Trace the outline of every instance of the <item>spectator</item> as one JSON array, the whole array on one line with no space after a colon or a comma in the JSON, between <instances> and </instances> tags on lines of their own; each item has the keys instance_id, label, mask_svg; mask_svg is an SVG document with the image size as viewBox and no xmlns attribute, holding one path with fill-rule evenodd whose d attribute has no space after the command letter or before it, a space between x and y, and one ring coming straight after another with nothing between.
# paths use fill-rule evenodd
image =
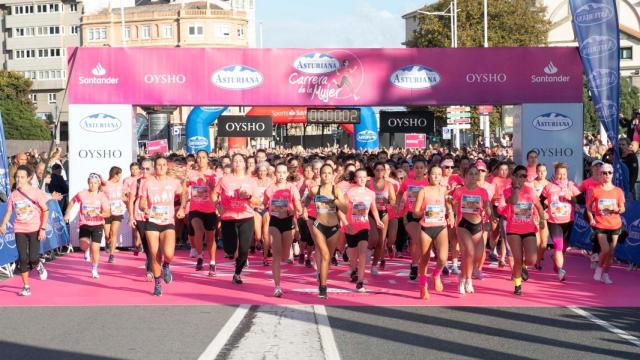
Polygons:
<instances>
[{"instance_id":1,"label":"spectator","mask_svg":"<svg viewBox=\"0 0 640 360\"><path fill-rule=\"evenodd\" d=\"M13 164L10 166L9 173L10 185L12 189L13 187L15 182L14 177L16 171L19 166L28 164L28 157L27 153L21 152L17 154L16 154L14 158Z\"/></svg>"},{"instance_id":2,"label":"spectator","mask_svg":"<svg viewBox=\"0 0 640 360\"><path fill-rule=\"evenodd\" d=\"M629 171L629 188L635 198L636 195L635 186L638 176L638 159L636 155L632 149L630 141L628 138L622 138L618 140L620 149L621 159L625 164Z\"/></svg>"},{"instance_id":3,"label":"spectator","mask_svg":"<svg viewBox=\"0 0 640 360\"><path fill-rule=\"evenodd\" d=\"M48 192L54 194L56 193L60 195L58 202L63 213L66 211L68 200L68 195L69 189L67 184L62 175L62 165L55 163L52 167L52 172L50 175L50 180L47 187Z\"/></svg>"}]
</instances>

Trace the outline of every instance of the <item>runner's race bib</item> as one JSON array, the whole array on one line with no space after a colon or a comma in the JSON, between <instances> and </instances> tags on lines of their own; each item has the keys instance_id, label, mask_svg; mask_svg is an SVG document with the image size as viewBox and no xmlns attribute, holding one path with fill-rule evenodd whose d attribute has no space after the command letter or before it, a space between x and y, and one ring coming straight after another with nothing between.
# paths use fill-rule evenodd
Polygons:
<instances>
[{"instance_id":1,"label":"runner's race bib","mask_svg":"<svg viewBox=\"0 0 640 360\"><path fill-rule=\"evenodd\" d=\"M562 218L569 217L572 209L571 205L565 202L557 201L553 201L550 206L551 212L552 215L557 218Z\"/></svg>"},{"instance_id":2,"label":"runner's race bib","mask_svg":"<svg viewBox=\"0 0 640 360\"><path fill-rule=\"evenodd\" d=\"M149 221L156 223L170 223L170 207L165 205L152 205L149 216Z\"/></svg>"},{"instance_id":3,"label":"runner's race bib","mask_svg":"<svg viewBox=\"0 0 640 360\"><path fill-rule=\"evenodd\" d=\"M288 208L289 204L288 200L284 199L271 199L270 203L270 207L272 215L277 216L275 217L283 218L288 216Z\"/></svg>"},{"instance_id":4,"label":"runner's race bib","mask_svg":"<svg viewBox=\"0 0 640 360\"><path fill-rule=\"evenodd\" d=\"M614 208L615 208L617 204L617 200L615 199L599 199L598 202L598 209L600 213L600 214L605 216L610 215Z\"/></svg>"},{"instance_id":5,"label":"runner's race bib","mask_svg":"<svg viewBox=\"0 0 640 360\"><path fill-rule=\"evenodd\" d=\"M20 221L26 221L30 220L33 216L33 210L31 206L31 202L27 200L20 200L14 202L14 207L16 215L16 219Z\"/></svg>"},{"instance_id":6,"label":"runner's race bib","mask_svg":"<svg viewBox=\"0 0 640 360\"><path fill-rule=\"evenodd\" d=\"M444 205L440 204L436 204L432 205L426 205L424 213L424 223L440 223L444 222L445 218L445 209Z\"/></svg>"},{"instance_id":7,"label":"runner's race bib","mask_svg":"<svg viewBox=\"0 0 640 360\"><path fill-rule=\"evenodd\" d=\"M352 207L352 213L351 220L354 222L363 222L368 221L367 216L369 212L369 208L368 204L364 203L354 203Z\"/></svg>"},{"instance_id":8,"label":"runner's race bib","mask_svg":"<svg viewBox=\"0 0 640 360\"><path fill-rule=\"evenodd\" d=\"M481 214L481 196L477 195L462 195L461 200L461 212L465 214Z\"/></svg>"},{"instance_id":9,"label":"runner's race bib","mask_svg":"<svg viewBox=\"0 0 640 360\"><path fill-rule=\"evenodd\" d=\"M120 200L110 201L110 206L111 214L116 216L123 215L125 210L124 205L124 203Z\"/></svg>"},{"instance_id":10,"label":"runner's race bib","mask_svg":"<svg viewBox=\"0 0 640 360\"><path fill-rule=\"evenodd\" d=\"M82 213L87 221L100 221L100 215L101 215L100 211L101 207L99 205L83 204L82 207Z\"/></svg>"},{"instance_id":11,"label":"runner's race bib","mask_svg":"<svg viewBox=\"0 0 640 360\"><path fill-rule=\"evenodd\" d=\"M336 211L334 199L328 198L327 196L323 195L317 195L314 197L314 201L316 206L317 213L335 213Z\"/></svg>"},{"instance_id":12,"label":"runner's race bib","mask_svg":"<svg viewBox=\"0 0 640 360\"><path fill-rule=\"evenodd\" d=\"M195 185L191 187L191 200L194 201L202 202L207 201L209 197L208 188L207 186Z\"/></svg>"},{"instance_id":13,"label":"runner's race bib","mask_svg":"<svg viewBox=\"0 0 640 360\"><path fill-rule=\"evenodd\" d=\"M527 221L531 219L532 218L532 214L533 204L529 202L517 202L514 207L514 219L518 221Z\"/></svg>"}]
</instances>

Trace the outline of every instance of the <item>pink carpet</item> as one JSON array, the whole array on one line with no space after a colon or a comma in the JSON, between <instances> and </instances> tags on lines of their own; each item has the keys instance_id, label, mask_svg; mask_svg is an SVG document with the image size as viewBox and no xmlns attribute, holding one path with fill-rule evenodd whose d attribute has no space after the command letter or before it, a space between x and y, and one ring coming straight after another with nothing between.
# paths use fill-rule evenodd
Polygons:
<instances>
[{"instance_id":1,"label":"pink carpet","mask_svg":"<svg viewBox=\"0 0 640 360\"><path fill-rule=\"evenodd\" d=\"M250 267L243 273L244 284L239 286L231 283L233 263L222 258L222 252L218 252L217 278L209 278L206 271L194 271L194 259L188 258L188 251L179 251L172 266L174 281L168 285L163 284L163 297L151 296L153 285L144 278L144 254L136 258L129 252L117 252L115 264L107 264L103 251L100 266L100 279L95 280L90 277L90 266L79 253L67 255L47 264L50 279L41 282L34 271L31 279L32 296L24 298L16 295L22 285L18 276L0 283L0 306L76 306L246 304L315 304L349 306L529 306L537 307L574 305L579 306L640 307L640 272L630 272L619 266L612 270L613 286L593 281L588 259L579 253L569 253L566 260L567 281L559 282L551 268L552 264L547 254L543 271L530 270L530 281L523 283L523 297L512 296L513 286L508 269L499 269L493 264L485 267L486 278L482 281L474 280L475 294L460 295L457 291L457 277L443 276L445 290L441 293L434 292L430 277L431 300L427 301L418 300L418 283L408 281L408 259L388 260L386 269L377 276L366 275L366 293L356 293L354 284L350 283L348 270L341 261L339 267L331 267L329 277L329 300L318 300L314 270L297 264L291 265L283 264L282 287L285 295L281 298L274 298L270 267L263 267L260 258L251 257Z\"/></svg>"}]
</instances>

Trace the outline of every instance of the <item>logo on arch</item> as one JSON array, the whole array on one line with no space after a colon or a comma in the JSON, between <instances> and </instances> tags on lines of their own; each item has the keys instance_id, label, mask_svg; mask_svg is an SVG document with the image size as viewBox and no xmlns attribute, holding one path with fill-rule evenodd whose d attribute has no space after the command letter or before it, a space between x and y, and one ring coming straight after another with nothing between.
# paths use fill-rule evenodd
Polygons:
<instances>
[{"instance_id":1,"label":"logo on arch","mask_svg":"<svg viewBox=\"0 0 640 360\"><path fill-rule=\"evenodd\" d=\"M422 65L410 65L401 68L392 73L389 80L394 86L405 89L425 89L430 88L436 85L440 82L441 78L440 74L433 69Z\"/></svg>"},{"instance_id":2,"label":"logo on arch","mask_svg":"<svg viewBox=\"0 0 640 360\"><path fill-rule=\"evenodd\" d=\"M356 136L357 140L360 142L372 142L376 140L378 135L377 134L377 133L371 130L366 130L359 132Z\"/></svg>"},{"instance_id":3,"label":"logo on arch","mask_svg":"<svg viewBox=\"0 0 640 360\"><path fill-rule=\"evenodd\" d=\"M613 8L606 4L600 3L595 3L591 2L584 5L580 7L575 11L574 18L575 23L579 25L591 25L598 24L604 22L608 20L614 16L614 12Z\"/></svg>"},{"instance_id":4,"label":"logo on arch","mask_svg":"<svg viewBox=\"0 0 640 360\"><path fill-rule=\"evenodd\" d=\"M294 68L304 73L316 75L334 72L340 68L341 64L339 60L333 56L325 53L308 53L296 59L293 64Z\"/></svg>"},{"instance_id":5,"label":"logo on arch","mask_svg":"<svg viewBox=\"0 0 640 360\"><path fill-rule=\"evenodd\" d=\"M217 87L229 90L245 90L254 88L260 86L263 81L263 75L255 69L244 65L230 65L222 68L213 73L211 77L211 82Z\"/></svg>"},{"instance_id":6,"label":"logo on arch","mask_svg":"<svg viewBox=\"0 0 640 360\"><path fill-rule=\"evenodd\" d=\"M192 148L196 148L205 147L209 145L209 143L208 139L202 136L195 136L190 138L189 138L187 142L188 147Z\"/></svg>"}]
</instances>

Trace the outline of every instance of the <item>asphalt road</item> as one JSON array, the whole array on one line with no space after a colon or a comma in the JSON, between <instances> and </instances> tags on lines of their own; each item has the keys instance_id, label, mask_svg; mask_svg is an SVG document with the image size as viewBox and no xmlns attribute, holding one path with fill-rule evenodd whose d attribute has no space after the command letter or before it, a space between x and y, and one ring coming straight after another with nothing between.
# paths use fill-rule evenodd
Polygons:
<instances>
[{"instance_id":1,"label":"asphalt road","mask_svg":"<svg viewBox=\"0 0 640 360\"><path fill-rule=\"evenodd\" d=\"M640 359L640 348L567 308L396 307L334 307L326 309L341 359L452 359L469 358L492 359ZM145 307L76 307L0 308L0 360L22 359L197 359L235 311L232 306L149 306ZM584 308L590 313L635 337L640 337L640 312L635 308ZM251 332L263 337L272 336L271 332L258 330L261 308L254 307L229 339L225 349L232 349L242 342L244 332ZM265 345L255 344L253 352L243 352L243 359L269 359ZM287 313L287 321L308 321L314 316L300 315L264 309L265 313ZM298 346L297 350L277 358L305 359L305 346ZM235 357L227 351L222 358ZM306 307L295 311L308 311ZM300 338L300 345L306 342Z\"/></svg>"}]
</instances>

